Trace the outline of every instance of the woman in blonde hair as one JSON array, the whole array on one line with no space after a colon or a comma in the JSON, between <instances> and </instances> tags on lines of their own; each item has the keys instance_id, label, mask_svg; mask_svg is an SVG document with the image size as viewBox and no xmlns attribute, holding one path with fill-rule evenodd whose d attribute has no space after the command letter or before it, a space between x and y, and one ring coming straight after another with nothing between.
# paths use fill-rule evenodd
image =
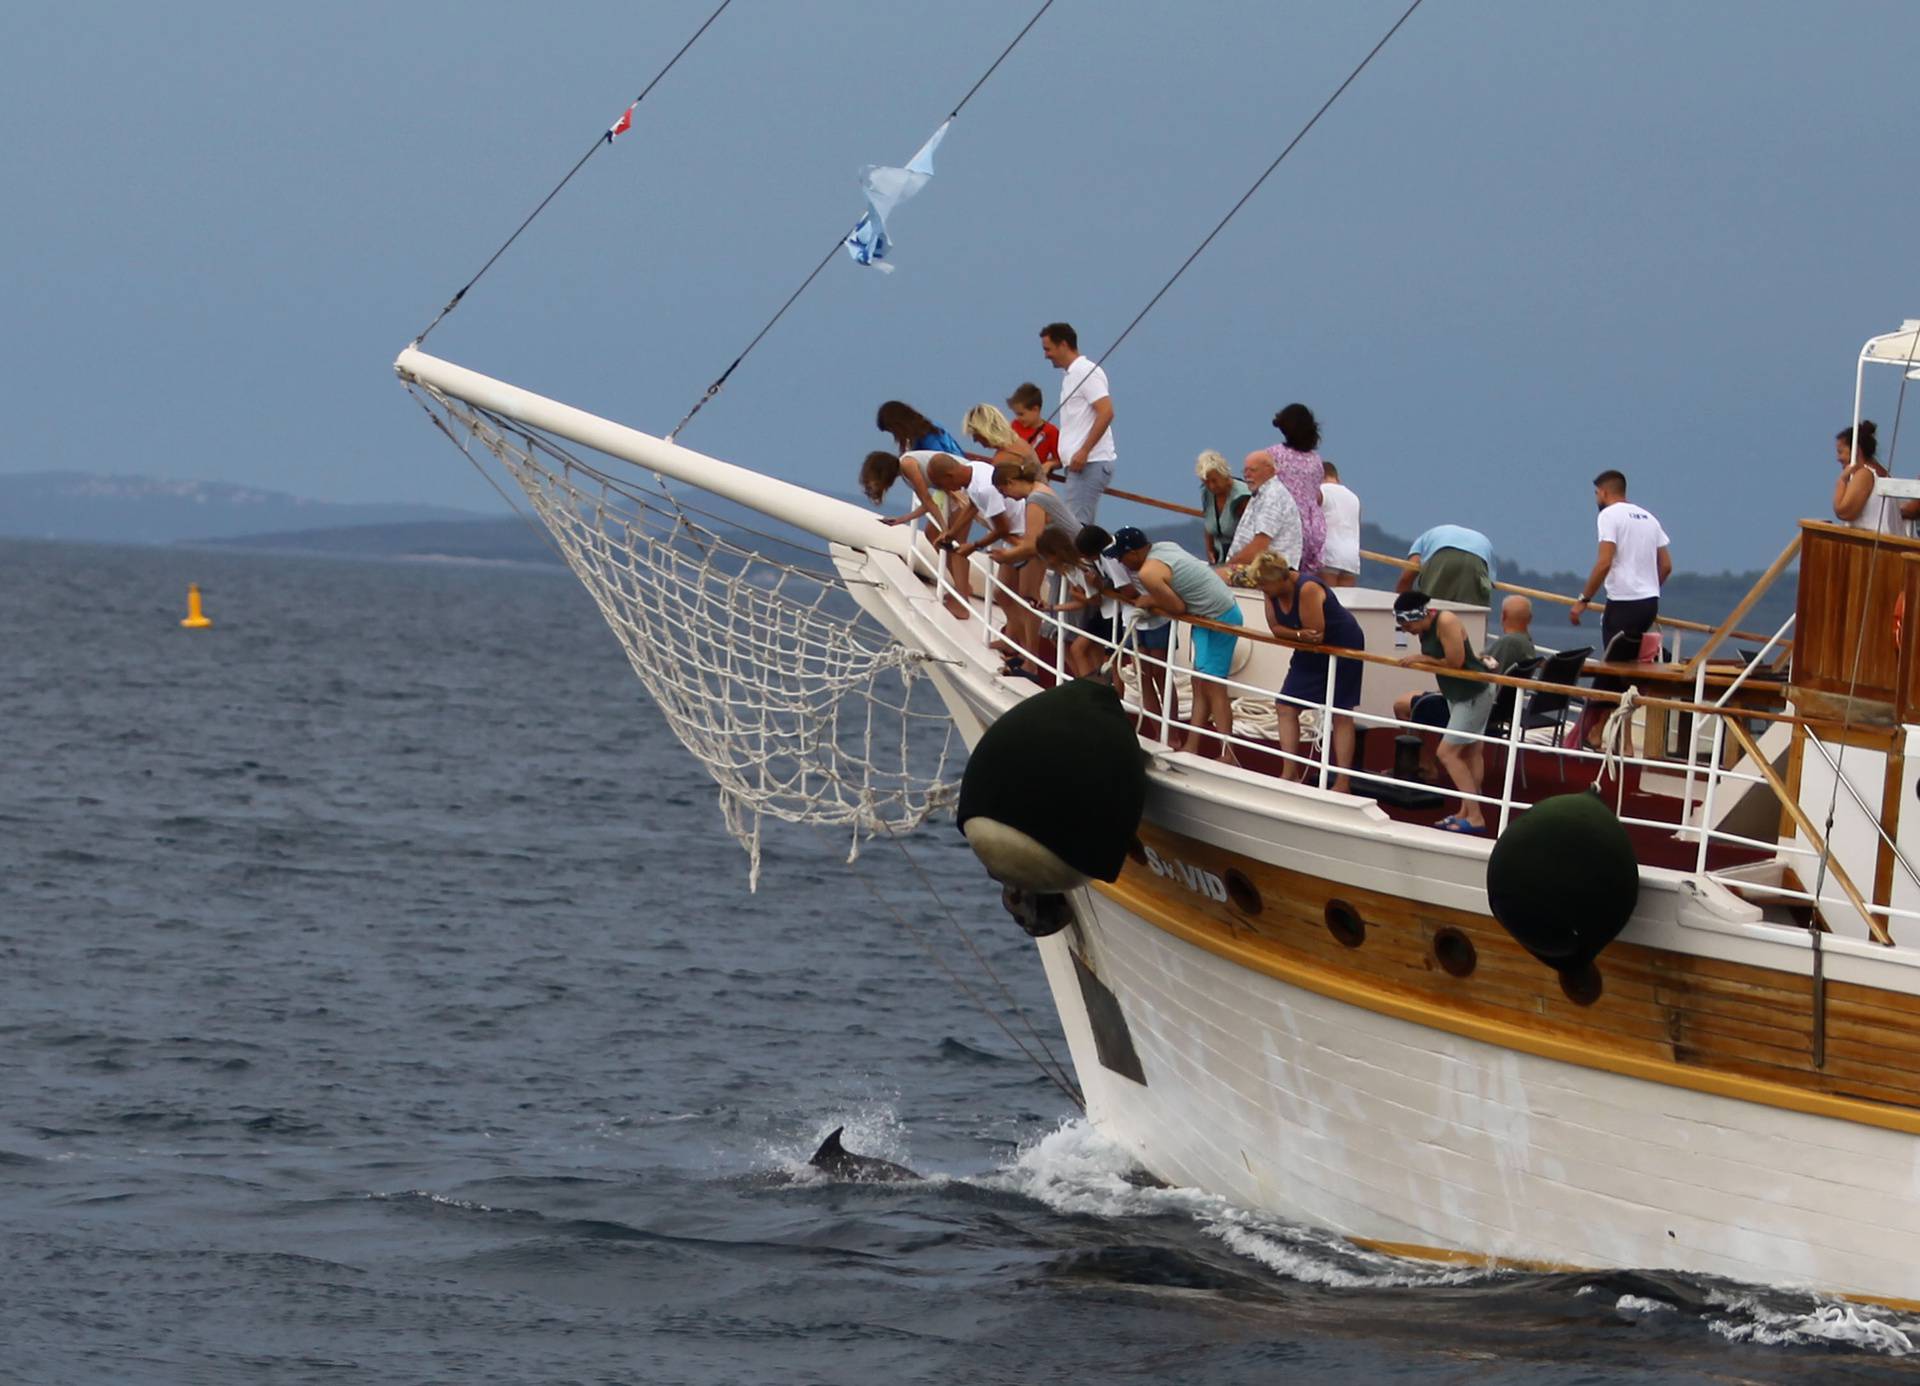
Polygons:
<instances>
[{"instance_id":1,"label":"woman in blonde hair","mask_svg":"<svg viewBox=\"0 0 1920 1386\"><path fill-rule=\"evenodd\" d=\"M990 403L981 403L969 410L963 421L963 431L970 439L993 452L986 460L996 464L1010 460L1031 460L1037 463L1038 457L1032 445L1019 437L1002 411Z\"/></svg>"},{"instance_id":2,"label":"woman in blonde hair","mask_svg":"<svg viewBox=\"0 0 1920 1386\"><path fill-rule=\"evenodd\" d=\"M1248 485L1232 476L1227 459L1217 451L1209 449L1198 454L1195 471L1203 485L1200 506L1207 561L1210 567L1224 563L1231 551L1231 542L1239 519L1241 504L1252 495Z\"/></svg>"},{"instance_id":3,"label":"woman in blonde hair","mask_svg":"<svg viewBox=\"0 0 1920 1386\"><path fill-rule=\"evenodd\" d=\"M1299 714L1302 706L1327 706L1328 650L1364 650L1364 635L1358 623L1319 577L1300 575L1283 556L1268 550L1234 574L1235 584L1262 590L1269 629L1276 637L1295 644L1276 705L1280 743L1289 756L1297 754L1300 743ZM1328 787L1337 792L1352 792L1348 771L1353 761L1355 733L1351 713L1360 700L1363 662L1340 658L1334 673L1331 728L1322 728L1322 736L1332 735L1331 762L1342 771ZM1302 767L1290 758L1282 771L1286 779L1301 779Z\"/></svg>"}]
</instances>

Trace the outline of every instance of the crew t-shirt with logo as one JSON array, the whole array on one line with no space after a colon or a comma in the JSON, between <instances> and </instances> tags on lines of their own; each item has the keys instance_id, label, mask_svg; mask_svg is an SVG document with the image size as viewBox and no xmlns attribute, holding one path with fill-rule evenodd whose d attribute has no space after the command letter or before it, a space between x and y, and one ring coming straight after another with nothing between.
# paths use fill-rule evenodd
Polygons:
<instances>
[{"instance_id":1,"label":"crew t-shirt with logo","mask_svg":"<svg viewBox=\"0 0 1920 1386\"><path fill-rule=\"evenodd\" d=\"M1064 462L1073 459L1095 427L1094 406L1097 401L1111 397L1106 373L1088 357L1081 354L1066 368L1063 376L1059 412L1059 456ZM1114 429L1110 426L1091 450L1087 459L1091 462L1116 460Z\"/></svg>"},{"instance_id":2,"label":"crew t-shirt with logo","mask_svg":"<svg viewBox=\"0 0 1920 1386\"><path fill-rule=\"evenodd\" d=\"M1669 538L1657 519L1649 511L1622 499L1607 506L1598 513L1598 540L1615 545L1614 558L1604 581L1607 601L1630 601L1659 597L1658 550L1669 545Z\"/></svg>"}]
</instances>

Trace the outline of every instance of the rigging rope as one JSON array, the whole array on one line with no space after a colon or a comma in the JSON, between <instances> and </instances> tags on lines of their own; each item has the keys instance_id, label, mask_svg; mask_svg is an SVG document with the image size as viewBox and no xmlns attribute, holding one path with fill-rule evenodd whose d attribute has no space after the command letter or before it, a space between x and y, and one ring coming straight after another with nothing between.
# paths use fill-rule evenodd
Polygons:
<instances>
[{"instance_id":1,"label":"rigging rope","mask_svg":"<svg viewBox=\"0 0 1920 1386\"><path fill-rule=\"evenodd\" d=\"M827 252L738 355L719 375L666 437L669 442L676 441L679 434L692 420L724 387L731 376L839 253L843 244L859 225L857 220L848 230L836 238ZM975 95L1053 4L1054 0L1045 1L947 115L948 122L956 119Z\"/></svg>"},{"instance_id":2,"label":"rigging rope","mask_svg":"<svg viewBox=\"0 0 1920 1386\"><path fill-rule=\"evenodd\" d=\"M618 124L613 128L603 131L569 171L489 258L465 285L461 287L413 342L416 347L461 303L467 293L532 223L600 148L611 143ZM626 116L644 100L733 1L722 0L717 7L626 108Z\"/></svg>"},{"instance_id":3,"label":"rigging rope","mask_svg":"<svg viewBox=\"0 0 1920 1386\"><path fill-rule=\"evenodd\" d=\"M855 862L849 862L852 871L874 898L915 941L932 961L942 970L968 1000L1007 1037L1009 1041L1081 1111L1085 1111L1085 1100L1033 1027L1023 1011L1001 985L1000 989L1054 1066L1050 1067L1032 1052L954 967L933 947L931 942L889 898L885 897ZM986 970L998 986L1000 981L989 966ZM986 963L975 948L975 957Z\"/></svg>"},{"instance_id":4,"label":"rigging rope","mask_svg":"<svg viewBox=\"0 0 1920 1386\"><path fill-rule=\"evenodd\" d=\"M1096 369L1101 367L1136 328L1293 151L1420 6L1423 0L1413 0L1409 6L1232 207L1122 331L1095 362ZM1073 394L1062 398L1048 418L1056 416ZM1074 394L1092 377L1090 371L1075 388Z\"/></svg>"},{"instance_id":5,"label":"rigging rope","mask_svg":"<svg viewBox=\"0 0 1920 1386\"><path fill-rule=\"evenodd\" d=\"M949 923L1010 1008L1018 1017L1041 1051L1057 1072L1065 1074L1066 1070L993 967L918 861L910 852L904 839L890 829L885 829L886 834L895 844L919 880L928 897L938 905ZM1084 1110L1084 1101L1075 1096L1076 1103Z\"/></svg>"}]
</instances>

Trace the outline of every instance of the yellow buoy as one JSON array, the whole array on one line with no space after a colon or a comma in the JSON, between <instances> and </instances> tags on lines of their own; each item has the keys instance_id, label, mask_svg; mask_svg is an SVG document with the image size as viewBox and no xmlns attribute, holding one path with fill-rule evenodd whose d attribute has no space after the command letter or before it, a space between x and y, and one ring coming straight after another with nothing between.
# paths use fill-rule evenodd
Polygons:
<instances>
[{"instance_id":1,"label":"yellow buoy","mask_svg":"<svg viewBox=\"0 0 1920 1386\"><path fill-rule=\"evenodd\" d=\"M184 628L210 628L213 623L203 614L201 594L198 585L194 583L189 585L188 600L188 614L180 623Z\"/></svg>"}]
</instances>

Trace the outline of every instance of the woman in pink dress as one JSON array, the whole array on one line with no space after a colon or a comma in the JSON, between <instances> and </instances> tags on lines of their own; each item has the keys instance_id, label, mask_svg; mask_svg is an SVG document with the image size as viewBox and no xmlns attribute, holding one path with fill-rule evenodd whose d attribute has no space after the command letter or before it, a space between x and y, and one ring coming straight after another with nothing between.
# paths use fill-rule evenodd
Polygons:
<instances>
[{"instance_id":1,"label":"woman in pink dress","mask_svg":"<svg viewBox=\"0 0 1920 1386\"><path fill-rule=\"evenodd\" d=\"M1325 465L1317 450L1321 432L1310 409L1302 403L1291 403L1274 416L1273 425L1282 432L1284 442L1262 451L1273 461L1276 483L1283 484L1297 505L1302 531L1302 548L1298 571L1314 575L1320 567L1326 532L1320 487L1325 478ZM1263 455L1257 452L1249 455L1249 459Z\"/></svg>"}]
</instances>

